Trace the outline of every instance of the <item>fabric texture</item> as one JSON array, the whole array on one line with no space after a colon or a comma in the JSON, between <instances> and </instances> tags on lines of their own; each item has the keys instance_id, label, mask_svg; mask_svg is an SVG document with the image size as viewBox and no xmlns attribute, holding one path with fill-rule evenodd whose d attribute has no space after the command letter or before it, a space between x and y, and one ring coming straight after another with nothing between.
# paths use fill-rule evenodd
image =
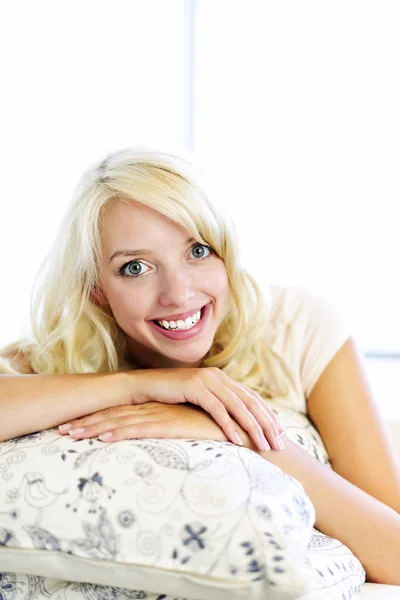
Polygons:
<instances>
[{"instance_id":1,"label":"fabric texture","mask_svg":"<svg viewBox=\"0 0 400 600\"><path fill-rule=\"evenodd\" d=\"M7 589L14 589L13 600L27 600L26 592L35 584L38 600L54 588L73 598L106 596L139 597L154 600L159 597L175 598L177 589L186 600L288 599L319 592L321 598L356 598L365 577L362 565L346 546L313 528L315 516L313 507L301 484L252 451L224 442L184 440L126 440L106 445L97 440L74 440L52 429L0 443L0 471L2 475L0 502L0 572ZM287 436L329 467L329 460L320 437L306 416L282 407L274 408L284 426Z\"/></svg>"}]
</instances>

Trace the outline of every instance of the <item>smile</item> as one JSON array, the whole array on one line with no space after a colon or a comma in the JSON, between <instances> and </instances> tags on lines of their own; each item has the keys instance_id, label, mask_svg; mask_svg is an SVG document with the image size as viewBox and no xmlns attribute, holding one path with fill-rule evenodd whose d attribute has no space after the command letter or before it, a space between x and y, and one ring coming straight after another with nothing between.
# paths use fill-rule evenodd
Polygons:
<instances>
[{"instance_id":1,"label":"smile","mask_svg":"<svg viewBox=\"0 0 400 600\"><path fill-rule=\"evenodd\" d=\"M203 308L189 316L184 320L171 321L161 320L162 321L157 320L149 321L149 325L153 327L156 332L166 337L176 340L187 340L200 334L204 329L206 325L210 311L211 303L207 303Z\"/></svg>"},{"instance_id":2,"label":"smile","mask_svg":"<svg viewBox=\"0 0 400 600\"><path fill-rule=\"evenodd\" d=\"M166 321L168 320L156 321L156 322L165 329L171 329L188 330L197 324L201 317L201 309L195 313L184 320L180 320L174 321L175 320Z\"/></svg>"}]
</instances>

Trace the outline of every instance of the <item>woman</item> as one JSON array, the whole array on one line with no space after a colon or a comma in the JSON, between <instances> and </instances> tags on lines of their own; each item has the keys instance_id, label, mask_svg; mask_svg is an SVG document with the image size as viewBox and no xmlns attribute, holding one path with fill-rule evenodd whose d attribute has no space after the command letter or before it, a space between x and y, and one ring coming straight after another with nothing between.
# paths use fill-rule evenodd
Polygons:
<instances>
[{"instance_id":1,"label":"woman","mask_svg":"<svg viewBox=\"0 0 400 600\"><path fill-rule=\"evenodd\" d=\"M228 221L223 219L209 199L199 172L188 161L166 153L135 149L115 153L85 174L62 224L53 250L47 258L47 273L36 292L32 313L33 338L12 345L3 350L0 369L6 375L0 378L0 441L60 425L60 431L76 438L98 437L106 442L139 437L159 437L228 440L245 445L299 480L315 507L317 529L347 545L363 564L370 582L400 584L400 474L388 434L371 396L355 342L327 308L300 290L271 287L271 298L265 302L255 281L239 264L236 239ZM296 396L319 431L328 450L334 472L327 468L283 435L273 410L274 401ZM381 562L382 548L376 539L377 531L384 542L385 562Z\"/></svg>"}]
</instances>

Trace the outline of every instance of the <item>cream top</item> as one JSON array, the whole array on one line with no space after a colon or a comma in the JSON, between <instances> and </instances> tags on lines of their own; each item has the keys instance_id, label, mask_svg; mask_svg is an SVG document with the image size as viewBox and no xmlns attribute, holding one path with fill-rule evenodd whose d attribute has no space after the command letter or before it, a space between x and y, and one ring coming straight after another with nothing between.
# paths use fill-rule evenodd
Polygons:
<instances>
[{"instance_id":1,"label":"cream top","mask_svg":"<svg viewBox=\"0 0 400 600\"><path fill-rule=\"evenodd\" d=\"M271 307L270 312L270 325L267 331L267 343L281 358L285 366L274 370L270 374L273 386L288 387L288 395L277 400L281 405L307 414L306 399L310 394L323 371L340 348L352 334L346 320L328 299L313 294L304 287L269 285Z\"/></svg>"}]
</instances>

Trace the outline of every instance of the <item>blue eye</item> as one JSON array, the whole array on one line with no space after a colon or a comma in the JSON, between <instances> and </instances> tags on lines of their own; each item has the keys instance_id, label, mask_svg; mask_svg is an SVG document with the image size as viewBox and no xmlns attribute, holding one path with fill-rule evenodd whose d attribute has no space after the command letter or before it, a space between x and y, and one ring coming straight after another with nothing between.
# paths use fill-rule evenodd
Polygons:
<instances>
[{"instance_id":1,"label":"blue eye","mask_svg":"<svg viewBox=\"0 0 400 600\"><path fill-rule=\"evenodd\" d=\"M123 264L117 271L117 275L127 278L137 278L147 272L150 268L139 260L132 260ZM215 254L212 249L208 245L197 243L191 247L191 252L193 253L193 257L200 260L208 258L210 255Z\"/></svg>"},{"instance_id":2,"label":"blue eye","mask_svg":"<svg viewBox=\"0 0 400 600\"><path fill-rule=\"evenodd\" d=\"M143 267L147 266L139 261L130 261L125 263L121 266L119 270L119 274L124 277L131 277L135 278L143 273Z\"/></svg>"},{"instance_id":3,"label":"blue eye","mask_svg":"<svg viewBox=\"0 0 400 600\"><path fill-rule=\"evenodd\" d=\"M195 244L192 248L191 251L195 253L195 258L200 258L200 259L208 257L211 253L212 252L210 247L202 244L197 243L199 244ZM204 256L204 255L205 250L209 253Z\"/></svg>"}]
</instances>

